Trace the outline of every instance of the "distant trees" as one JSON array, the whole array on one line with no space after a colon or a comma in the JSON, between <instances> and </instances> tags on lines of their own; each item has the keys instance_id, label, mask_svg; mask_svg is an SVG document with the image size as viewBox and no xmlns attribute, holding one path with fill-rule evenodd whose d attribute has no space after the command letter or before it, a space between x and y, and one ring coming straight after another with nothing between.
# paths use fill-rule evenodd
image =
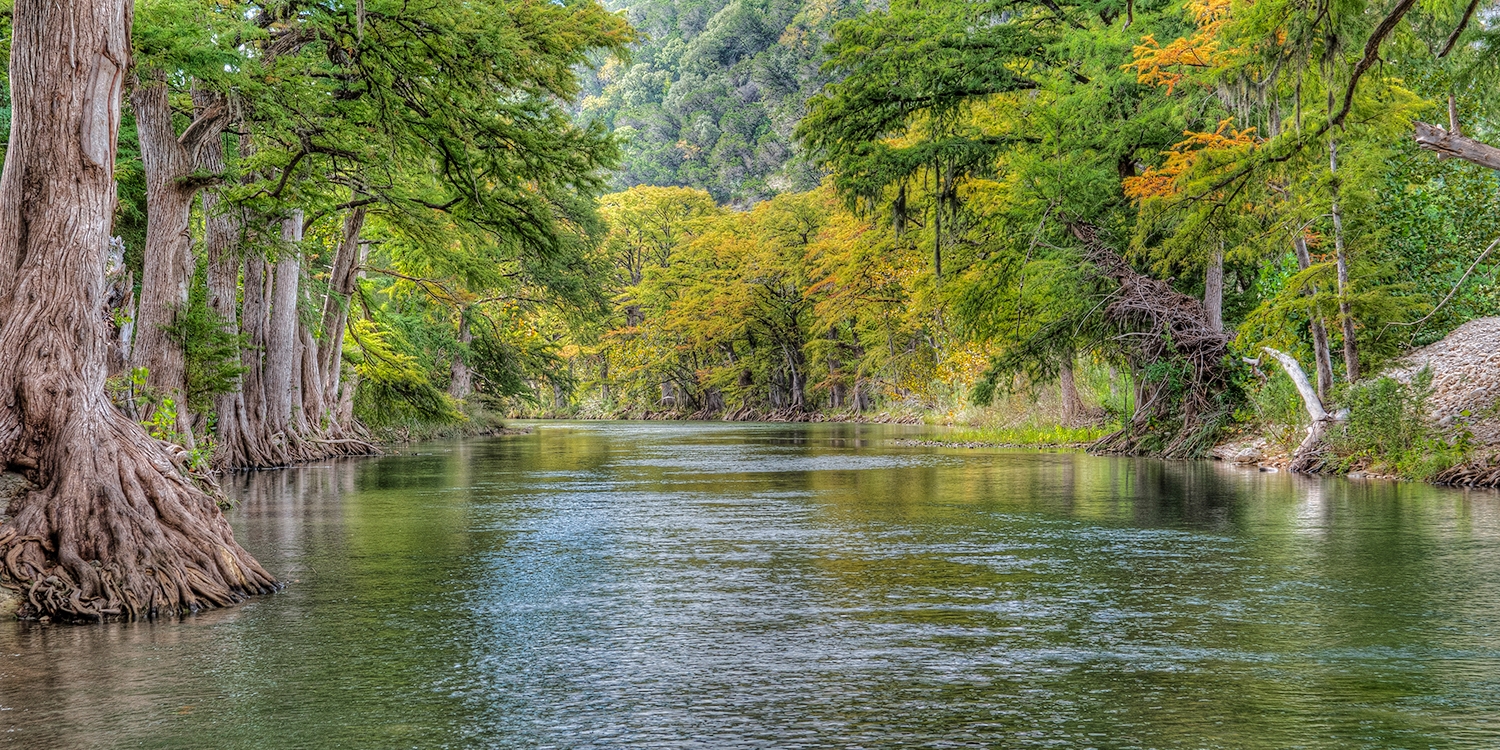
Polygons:
<instances>
[{"instance_id":1,"label":"distant trees","mask_svg":"<svg viewBox=\"0 0 1500 750\"><path fill-rule=\"evenodd\" d=\"M584 413L601 415L658 412L740 417L809 414L820 409L857 412L900 405L915 408L938 406L974 377L974 360L945 327L937 301L924 291L922 249L910 240L846 211L830 189L780 195L742 213L717 207L706 192L682 188L639 187L601 198L602 213L610 228L605 245L616 266L614 314L575 351L574 361L582 375L574 401Z\"/></svg>"},{"instance_id":2,"label":"distant trees","mask_svg":"<svg viewBox=\"0 0 1500 750\"><path fill-rule=\"evenodd\" d=\"M629 61L603 65L590 84L590 95L579 108L584 119L605 124L623 137L624 155L615 183L622 188L638 184L703 188L719 202L745 205L785 191L811 189L819 183L819 171L803 157L794 132L807 100L829 77L819 69L832 23L864 10L862 0L635 0L623 4L631 21L646 36Z\"/></svg>"}]
</instances>

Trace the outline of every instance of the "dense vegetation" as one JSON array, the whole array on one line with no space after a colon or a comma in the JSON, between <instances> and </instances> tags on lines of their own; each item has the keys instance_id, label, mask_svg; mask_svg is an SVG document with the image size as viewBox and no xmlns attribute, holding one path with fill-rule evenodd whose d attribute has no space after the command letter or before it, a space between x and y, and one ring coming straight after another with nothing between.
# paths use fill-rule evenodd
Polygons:
<instances>
[{"instance_id":1,"label":"dense vegetation","mask_svg":"<svg viewBox=\"0 0 1500 750\"><path fill-rule=\"evenodd\" d=\"M1417 455L1464 458L1463 424L1432 427L1419 418L1424 386L1370 378L1385 362L1474 318L1500 313L1500 149L1500 36L1495 5L1472 0L1300 3L1277 0L1056 1L639 0L611 10L595 0L333 0L115 0L100 4L20 0L0 15L11 63L0 118L9 135L0 217L0 341L22 356L1 369L0 456L37 486L0 530L8 580L34 589L33 607L79 617L128 616L224 603L270 584L246 556L220 561L209 468L263 467L373 450L385 432L485 423L493 413L804 419L818 415L941 414L1055 394L1046 434L1098 437L1097 450L1193 457L1236 428L1280 432L1301 470L1381 460L1415 475L1440 469ZM40 116L47 90L74 92L69 111ZM60 65L80 43L106 50L90 65ZM165 535L154 518L199 519ZM76 453L76 435L108 435Z\"/></svg>"},{"instance_id":2,"label":"dense vegetation","mask_svg":"<svg viewBox=\"0 0 1500 750\"><path fill-rule=\"evenodd\" d=\"M635 187L603 199L615 300L613 317L563 336L575 396L553 393L549 413L765 416L785 410L909 410L945 413L1060 384L1049 420L1117 422L1122 428L1099 448L1196 456L1230 429L1303 433L1310 413L1267 346L1311 371L1321 411L1333 422L1347 385L1411 348L1434 341L1466 320L1500 312L1493 241L1500 233L1500 183L1496 176L1496 62L1493 12L1472 2L1415 10L1408 3L1334 7L1216 1L1150 4L896 3L860 13L835 5L820 68L824 81L795 131L806 158L826 175L816 189L785 191L755 207L711 205L744 196L672 169L680 157L629 125L627 152L653 166L626 169L626 182L679 187ZM699 5L676 3L677 17L647 2L631 8L668 41L690 35ZM745 23L749 4L726 5L704 28ZM629 70L658 70L673 91L685 77L646 59ZM724 75L755 69L757 56L728 56ZM680 123L685 113L653 104L636 111ZM761 21L775 27L794 9L763 9Z\"/></svg>"},{"instance_id":3,"label":"dense vegetation","mask_svg":"<svg viewBox=\"0 0 1500 750\"><path fill-rule=\"evenodd\" d=\"M822 173L795 138L795 128L806 112L806 102L833 76L822 69L823 47L834 24L863 10L862 0L628 0L618 3L643 38L627 60L609 60L587 78L588 95L577 108L584 120L603 123L621 138L624 152L614 183L622 188L637 185L688 186L708 191L717 201L743 207L785 191L806 190L818 186Z\"/></svg>"}]
</instances>

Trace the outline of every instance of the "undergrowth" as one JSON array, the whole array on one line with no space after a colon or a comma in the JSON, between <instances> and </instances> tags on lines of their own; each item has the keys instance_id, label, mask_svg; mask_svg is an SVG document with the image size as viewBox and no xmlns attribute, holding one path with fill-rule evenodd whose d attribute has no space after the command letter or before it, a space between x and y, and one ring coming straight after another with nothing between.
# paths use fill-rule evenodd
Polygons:
<instances>
[{"instance_id":1,"label":"undergrowth","mask_svg":"<svg viewBox=\"0 0 1500 750\"><path fill-rule=\"evenodd\" d=\"M1339 458L1339 469L1346 471L1359 469L1400 476L1409 479L1424 480L1466 460L1472 449L1470 434L1461 422L1450 429L1439 429L1427 420L1427 404L1432 392L1432 372L1426 368L1415 375L1409 384L1387 377L1362 382L1345 390L1341 400L1349 410L1349 421L1329 440Z\"/></svg>"},{"instance_id":2,"label":"undergrowth","mask_svg":"<svg viewBox=\"0 0 1500 750\"><path fill-rule=\"evenodd\" d=\"M1092 443L1116 430L1118 426L1108 425L1071 427L1055 425L1027 425L1011 427L956 430L934 438L933 442L960 444L980 443L1001 446L1022 446L1033 447L1065 446L1074 447Z\"/></svg>"}]
</instances>

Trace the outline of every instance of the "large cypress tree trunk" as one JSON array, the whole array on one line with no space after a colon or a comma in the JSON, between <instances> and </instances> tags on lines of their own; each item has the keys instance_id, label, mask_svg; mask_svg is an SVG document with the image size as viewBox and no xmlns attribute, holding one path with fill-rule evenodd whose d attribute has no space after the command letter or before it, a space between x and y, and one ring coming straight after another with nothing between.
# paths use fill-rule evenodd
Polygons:
<instances>
[{"instance_id":1,"label":"large cypress tree trunk","mask_svg":"<svg viewBox=\"0 0 1500 750\"><path fill-rule=\"evenodd\" d=\"M281 251L282 255L271 267L271 304L265 343L264 366L266 410L264 420L269 430L291 444L295 439L293 405L300 403L298 370L300 365L298 353L298 320L297 309L301 272L298 244L301 239L301 215L293 215L282 220L282 239L286 246Z\"/></svg>"},{"instance_id":2,"label":"large cypress tree trunk","mask_svg":"<svg viewBox=\"0 0 1500 750\"><path fill-rule=\"evenodd\" d=\"M133 349L131 366L148 368L147 383L159 398L175 401L179 434L188 445L192 443L191 419L186 404L186 369L183 345L171 337L168 330L187 303L194 264L189 224L192 200L208 182L194 177L200 149L209 141L218 141L226 108L218 101L209 104L179 139L173 126L168 87L162 74L156 73L136 80L132 100L147 185L147 228L140 302L137 314L137 339Z\"/></svg>"},{"instance_id":3,"label":"large cypress tree trunk","mask_svg":"<svg viewBox=\"0 0 1500 750\"><path fill-rule=\"evenodd\" d=\"M123 80L128 67L131 2L124 0L20 0L14 5L11 68L13 122L0 191L0 350L8 353L0 362L0 462L25 474L35 488L14 498L0 532L1 583L25 593L22 615L82 619L148 616L229 604L247 595L270 591L277 584L236 541L214 498L190 481L165 448L112 406L105 393L107 338L104 304L104 262L115 201L113 173Z\"/></svg>"},{"instance_id":4,"label":"large cypress tree trunk","mask_svg":"<svg viewBox=\"0 0 1500 750\"><path fill-rule=\"evenodd\" d=\"M208 305L228 334L239 334L237 300L242 263L241 238L243 220L240 208L225 205L216 191L208 191L203 194L204 238L207 260ZM258 443L251 438L246 400L246 378L241 375L234 390L216 397L214 407L216 415L216 443L213 464L216 469L262 465L268 460ZM206 143L201 160L205 168L216 173L224 171L226 165L222 139L216 138Z\"/></svg>"}]
</instances>

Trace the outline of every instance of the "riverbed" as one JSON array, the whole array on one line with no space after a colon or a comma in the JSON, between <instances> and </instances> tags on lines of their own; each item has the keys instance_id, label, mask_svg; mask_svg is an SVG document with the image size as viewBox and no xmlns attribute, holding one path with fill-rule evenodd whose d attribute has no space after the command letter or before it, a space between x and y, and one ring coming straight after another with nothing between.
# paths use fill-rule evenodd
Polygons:
<instances>
[{"instance_id":1,"label":"riverbed","mask_svg":"<svg viewBox=\"0 0 1500 750\"><path fill-rule=\"evenodd\" d=\"M179 621L69 627L0 621L0 748L1207 748L1491 748L1500 746L1500 494L1379 481L1297 477L1203 463L1091 457L1080 453L918 447L922 426L539 422L531 434L420 445L385 456L228 477L232 519L244 546L287 584L283 593Z\"/></svg>"}]
</instances>

